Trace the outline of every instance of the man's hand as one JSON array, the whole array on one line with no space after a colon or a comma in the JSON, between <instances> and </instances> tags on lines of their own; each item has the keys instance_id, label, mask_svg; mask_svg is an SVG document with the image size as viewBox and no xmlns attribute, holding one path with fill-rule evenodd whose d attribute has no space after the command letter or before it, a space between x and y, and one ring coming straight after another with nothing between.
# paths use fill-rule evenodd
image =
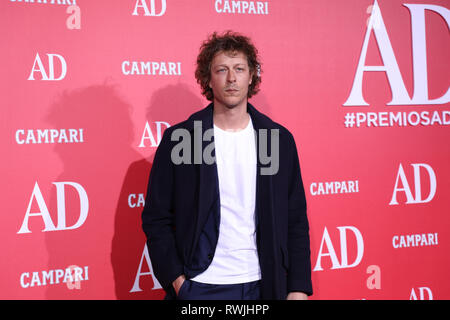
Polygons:
<instances>
[{"instance_id":1,"label":"man's hand","mask_svg":"<svg viewBox=\"0 0 450 320\"><path fill-rule=\"evenodd\" d=\"M301 292L290 292L287 297L287 300L308 300L308 296L305 293Z\"/></svg>"},{"instance_id":2,"label":"man's hand","mask_svg":"<svg viewBox=\"0 0 450 320\"><path fill-rule=\"evenodd\" d=\"M175 290L177 297L179 292L179 291L186 278L185 277L184 275L180 275L172 284Z\"/></svg>"}]
</instances>

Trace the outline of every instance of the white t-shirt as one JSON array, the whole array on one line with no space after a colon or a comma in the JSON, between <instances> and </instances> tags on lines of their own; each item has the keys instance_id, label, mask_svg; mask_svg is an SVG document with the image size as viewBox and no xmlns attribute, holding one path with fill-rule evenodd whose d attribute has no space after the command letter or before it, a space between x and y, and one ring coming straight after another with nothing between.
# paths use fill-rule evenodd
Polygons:
<instances>
[{"instance_id":1,"label":"white t-shirt","mask_svg":"<svg viewBox=\"0 0 450 320\"><path fill-rule=\"evenodd\" d=\"M256 183L256 147L253 127L251 118L246 128L237 132L225 131L214 125L215 154L218 173L220 197L220 224L218 241L212 262L205 272L191 279L200 282L214 284L234 284L255 281L261 279L261 274L256 244L255 213Z\"/></svg>"}]
</instances>

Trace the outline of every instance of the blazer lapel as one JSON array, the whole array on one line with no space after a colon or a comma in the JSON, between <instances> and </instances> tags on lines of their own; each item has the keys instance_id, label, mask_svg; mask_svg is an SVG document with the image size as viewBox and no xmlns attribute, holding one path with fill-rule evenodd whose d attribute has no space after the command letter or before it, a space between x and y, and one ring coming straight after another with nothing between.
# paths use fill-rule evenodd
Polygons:
<instances>
[{"instance_id":1,"label":"blazer lapel","mask_svg":"<svg viewBox=\"0 0 450 320\"><path fill-rule=\"evenodd\" d=\"M207 146L214 142L214 137L212 136L210 141L204 141L203 136L206 130L213 129L213 105L212 103L192 117L192 122L191 134L195 137L191 140L201 145L201 149L199 150L193 147L193 156L196 151L197 153L197 159L201 161L199 164L194 164L198 172L199 181L198 198L198 211L195 234L196 234L195 242L193 247L196 248L198 238L202 231L202 229L211 211L219 218L220 210L220 205L217 166L215 161L211 164L204 163L203 152ZM194 141L195 138L197 142Z\"/></svg>"},{"instance_id":2,"label":"blazer lapel","mask_svg":"<svg viewBox=\"0 0 450 320\"><path fill-rule=\"evenodd\" d=\"M273 197L274 193L273 176L267 174L263 175L261 170L264 166L261 163L260 159L261 147L262 143L267 143L267 150L262 150L271 156L271 129L277 129L271 120L260 113L249 104L248 109L251 116L255 132L257 155L256 190L255 209L256 235L258 254L262 276L261 287L261 295L262 299L273 298L273 292L278 292L279 283L273 278L274 266L277 265L279 254L276 230L277 228L275 218L274 198ZM264 129L268 130L265 137L258 134ZM261 141L261 139L266 139L266 141Z\"/></svg>"},{"instance_id":3,"label":"blazer lapel","mask_svg":"<svg viewBox=\"0 0 450 320\"><path fill-rule=\"evenodd\" d=\"M272 175L262 175L261 172L263 167L260 160L261 146L262 143L267 143L267 154L271 154L271 148L270 129L274 128L270 120L257 111L251 104L249 104L247 109L251 117L255 133L255 137L257 157L256 187L255 214L255 219L257 227L258 228L260 222L263 221L265 225L271 225L273 224L271 215L273 203L272 202ZM262 130L266 130L266 141L261 141L261 137L260 134Z\"/></svg>"}]
</instances>

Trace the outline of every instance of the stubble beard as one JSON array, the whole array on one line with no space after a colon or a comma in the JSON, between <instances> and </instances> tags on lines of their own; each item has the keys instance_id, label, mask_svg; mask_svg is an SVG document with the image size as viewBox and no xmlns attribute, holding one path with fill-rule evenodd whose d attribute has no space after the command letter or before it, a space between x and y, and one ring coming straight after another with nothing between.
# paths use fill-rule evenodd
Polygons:
<instances>
[{"instance_id":1,"label":"stubble beard","mask_svg":"<svg viewBox=\"0 0 450 320\"><path fill-rule=\"evenodd\" d=\"M244 97L236 102L232 103L225 101L223 101L227 99L222 99L224 100L220 101L219 102L228 109L230 110L235 108L242 104L243 103L247 100L248 100L248 95L247 93Z\"/></svg>"}]
</instances>

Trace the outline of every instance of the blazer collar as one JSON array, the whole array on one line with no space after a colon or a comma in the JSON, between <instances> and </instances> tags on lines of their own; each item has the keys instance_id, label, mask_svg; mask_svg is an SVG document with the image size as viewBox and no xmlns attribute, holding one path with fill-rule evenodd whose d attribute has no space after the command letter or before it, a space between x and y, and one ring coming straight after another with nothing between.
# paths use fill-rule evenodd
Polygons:
<instances>
[{"instance_id":1,"label":"blazer collar","mask_svg":"<svg viewBox=\"0 0 450 320\"><path fill-rule=\"evenodd\" d=\"M215 104L211 103L201 110L191 115L188 120L187 127L188 130L192 131L194 127L194 121L202 121L202 128L205 130L213 127L213 115L214 105ZM275 128L274 123L266 116L257 110L254 106L247 102L247 111L251 117L253 126L255 130L266 128L265 129Z\"/></svg>"}]
</instances>

